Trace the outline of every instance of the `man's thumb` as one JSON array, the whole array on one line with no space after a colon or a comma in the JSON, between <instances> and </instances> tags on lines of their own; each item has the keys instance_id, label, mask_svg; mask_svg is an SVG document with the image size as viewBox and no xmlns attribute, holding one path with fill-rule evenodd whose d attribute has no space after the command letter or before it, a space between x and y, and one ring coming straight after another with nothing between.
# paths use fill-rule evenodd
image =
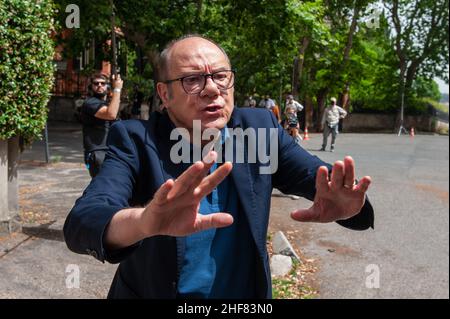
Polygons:
<instances>
[{"instance_id":1,"label":"man's thumb","mask_svg":"<svg viewBox=\"0 0 450 319\"><path fill-rule=\"evenodd\" d=\"M302 209L291 212L291 218L297 221L302 222L313 222L317 221L318 217L317 213L313 210L313 207L312 207L308 209Z\"/></svg>"}]
</instances>

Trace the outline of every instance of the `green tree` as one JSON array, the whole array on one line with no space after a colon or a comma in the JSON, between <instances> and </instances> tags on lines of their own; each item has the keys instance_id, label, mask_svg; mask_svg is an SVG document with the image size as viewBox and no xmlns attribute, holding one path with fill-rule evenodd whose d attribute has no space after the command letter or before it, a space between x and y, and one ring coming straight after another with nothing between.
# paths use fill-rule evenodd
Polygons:
<instances>
[{"instance_id":1,"label":"green tree","mask_svg":"<svg viewBox=\"0 0 450 319\"><path fill-rule=\"evenodd\" d=\"M418 99L425 98L429 98L437 102L439 102L441 98L441 95L438 84L433 80L422 77L419 76L414 82L412 89L413 93L412 93L414 97Z\"/></svg>"},{"instance_id":2,"label":"green tree","mask_svg":"<svg viewBox=\"0 0 450 319\"><path fill-rule=\"evenodd\" d=\"M398 61L398 99L400 107L401 121L403 121L403 111L405 103L405 98L410 96L412 85L418 74L431 78L435 76L441 76L448 81L448 74L446 74L446 70L448 63L449 39L449 0L416 0L412 1L400 0L390 0L385 2L385 6L394 32L393 43Z\"/></svg>"},{"instance_id":3,"label":"green tree","mask_svg":"<svg viewBox=\"0 0 450 319\"><path fill-rule=\"evenodd\" d=\"M348 76L351 82L350 101L350 111L356 112L375 113L381 112L386 113L393 113L397 108L397 81L391 81L397 77L397 63L395 57L395 53L391 45L390 36L390 29L387 20L381 15L378 28L362 28L354 44L348 70Z\"/></svg>"}]
</instances>

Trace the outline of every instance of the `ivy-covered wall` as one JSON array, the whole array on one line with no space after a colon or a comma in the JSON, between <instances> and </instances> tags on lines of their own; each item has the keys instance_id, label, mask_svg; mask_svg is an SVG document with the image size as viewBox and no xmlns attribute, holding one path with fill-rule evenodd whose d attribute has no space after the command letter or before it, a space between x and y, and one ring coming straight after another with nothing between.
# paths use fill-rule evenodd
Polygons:
<instances>
[{"instance_id":1,"label":"ivy-covered wall","mask_svg":"<svg viewBox=\"0 0 450 319\"><path fill-rule=\"evenodd\" d=\"M51 36L55 33L54 18L55 13L53 0L0 0L0 139L8 139L14 136L20 135L28 141L40 136L45 125L47 114L47 107L53 82L54 67L53 63L54 43Z\"/></svg>"}]
</instances>

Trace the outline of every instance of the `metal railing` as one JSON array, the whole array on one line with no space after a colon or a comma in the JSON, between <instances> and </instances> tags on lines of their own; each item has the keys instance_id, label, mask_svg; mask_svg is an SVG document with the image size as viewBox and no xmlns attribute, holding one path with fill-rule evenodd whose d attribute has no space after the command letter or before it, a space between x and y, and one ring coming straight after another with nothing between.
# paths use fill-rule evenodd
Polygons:
<instances>
[{"instance_id":1,"label":"metal railing","mask_svg":"<svg viewBox=\"0 0 450 319\"><path fill-rule=\"evenodd\" d=\"M54 85L52 89L52 96L78 97L85 97L88 92L88 78L79 72L75 72L57 71L55 75Z\"/></svg>"}]
</instances>

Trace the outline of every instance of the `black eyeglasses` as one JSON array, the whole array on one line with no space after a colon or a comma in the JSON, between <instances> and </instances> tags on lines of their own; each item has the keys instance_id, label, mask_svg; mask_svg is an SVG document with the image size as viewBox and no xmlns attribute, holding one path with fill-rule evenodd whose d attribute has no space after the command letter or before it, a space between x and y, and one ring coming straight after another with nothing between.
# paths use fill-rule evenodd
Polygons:
<instances>
[{"instance_id":1,"label":"black eyeglasses","mask_svg":"<svg viewBox=\"0 0 450 319\"><path fill-rule=\"evenodd\" d=\"M168 84L177 81L181 81L183 89L186 93L191 95L200 93L205 87L206 83L206 78L210 77L220 90L225 90L233 87L234 83L234 70L224 70L206 74L196 74L165 81L163 83Z\"/></svg>"}]
</instances>

